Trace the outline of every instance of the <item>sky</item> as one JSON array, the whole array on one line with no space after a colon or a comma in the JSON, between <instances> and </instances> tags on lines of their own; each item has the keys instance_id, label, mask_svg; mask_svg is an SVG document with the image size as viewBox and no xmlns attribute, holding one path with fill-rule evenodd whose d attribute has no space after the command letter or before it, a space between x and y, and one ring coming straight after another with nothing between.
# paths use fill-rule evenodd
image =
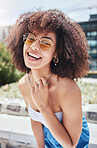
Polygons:
<instances>
[{"instance_id":1,"label":"sky","mask_svg":"<svg viewBox=\"0 0 97 148\"><path fill-rule=\"evenodd\" d=\"M16 21L20 14L21 15L23 13L28 11L40 9L40 8L44 10L51 9L56 9L54 8L61 10L65 13L71 18L78 22L87 21L89 20L89 15L92 14L97 14L97 0L0 0L0 26L9 26L15 24Z\"/></svg>"}]
</instances>

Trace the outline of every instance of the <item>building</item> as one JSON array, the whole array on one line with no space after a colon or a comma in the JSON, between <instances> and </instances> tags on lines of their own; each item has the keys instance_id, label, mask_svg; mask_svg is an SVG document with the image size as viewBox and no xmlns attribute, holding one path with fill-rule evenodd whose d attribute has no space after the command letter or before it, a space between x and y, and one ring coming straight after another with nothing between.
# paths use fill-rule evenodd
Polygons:
<instances>
[{"instance_id":1,"label":"building","mask_svg":"<svg viewBox=\"0 0 97 148\"><path fill-rule=\"evenodd\" d=\"M94 15L90 15L90 17L89 21L83 22L79 22L79 23L81 26L86 35L86 37L90 46L90 50L88 51L91 58L90 70L93 71L97 71L97 14L92 14Z\"/></svg>"},{"instance_id":2,"label":"building","mask_svg":"<svg viewBox=\"0 0 97 148\"><path fill-rule=\"evenodd\" d=\"M11 27L12 26L7 26L3 27L0 27L0 42L4 42L5 37L7 36Z\"/></svg>"}]
</instances>

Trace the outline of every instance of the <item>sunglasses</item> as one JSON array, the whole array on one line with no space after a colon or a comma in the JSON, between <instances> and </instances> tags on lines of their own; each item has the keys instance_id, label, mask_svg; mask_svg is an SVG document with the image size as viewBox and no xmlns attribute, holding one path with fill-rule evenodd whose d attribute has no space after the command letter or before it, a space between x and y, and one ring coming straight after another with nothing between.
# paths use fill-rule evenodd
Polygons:
<instances>
[{"instance_id":1,"label":"sunglasses","mask_svg":"<svg viewBox=\"0 0 97 148\"><path fill-rule=\"evenodd\" d=\"M51 40L46 38L38 39L36 38L34 34L30 33L27 33L23 35L23 42L27 45L33 45L31 44L35 43L36 40L39 40L39 44L42 50L47 51L45 50L49 50L52 46L57 46L55 45L54 45L52 41Z\"/></svg>"}]
</instances>

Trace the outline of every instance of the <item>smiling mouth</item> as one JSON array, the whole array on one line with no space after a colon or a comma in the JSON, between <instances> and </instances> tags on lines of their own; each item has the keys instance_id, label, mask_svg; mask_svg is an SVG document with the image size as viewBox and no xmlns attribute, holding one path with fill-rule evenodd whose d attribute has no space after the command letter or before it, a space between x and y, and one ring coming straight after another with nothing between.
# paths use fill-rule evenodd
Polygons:
<instances>
[{"instance_id":1,"label":"smiling mouth","mask_svg":"<svg viewBox=\"0 0 97 148\"><path fill-rule=\"evenodd\" d=\"M41 57L37 55L35 55L31 53L27 52L27 56L33 59L34 59L38 60L42 58L43 57Z\"/></svg>"}]
</instances>

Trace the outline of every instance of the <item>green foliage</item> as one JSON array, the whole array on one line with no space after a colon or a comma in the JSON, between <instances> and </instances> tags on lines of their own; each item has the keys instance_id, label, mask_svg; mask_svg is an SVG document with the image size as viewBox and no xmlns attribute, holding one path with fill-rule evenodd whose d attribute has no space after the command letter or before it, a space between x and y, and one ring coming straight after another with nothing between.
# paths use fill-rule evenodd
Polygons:
<instances>
[{"instance_id":1,"label":"green foliage","mask_svg":"<svg viewBox=\"0 0 97 148\"><path fill-rule=\"evenodd\" d=\"M97 83L82 82L78 81L77 83L80 88L81 91L82 101L83 104L97 104ZM0 87L0 98L12 98L12 99L14 98L23 99L23 98L20 92L18 87L18 83L16 82L17 83L12 83L4 85L5 86Z\"/></svg>"},{"instance_id":2,"label":"green foliage","mask_svg":"<svg viewBox=\"0 0 97 148\"><path fill-rule=\"evenodd\" d=\"M18 72L12 64L11 60L11 56L9 52L5 49L5 45L2 43L0 43L0 87L2 85L11 83L17 81L23 74Z\"/></svg>"}]
</instances>

